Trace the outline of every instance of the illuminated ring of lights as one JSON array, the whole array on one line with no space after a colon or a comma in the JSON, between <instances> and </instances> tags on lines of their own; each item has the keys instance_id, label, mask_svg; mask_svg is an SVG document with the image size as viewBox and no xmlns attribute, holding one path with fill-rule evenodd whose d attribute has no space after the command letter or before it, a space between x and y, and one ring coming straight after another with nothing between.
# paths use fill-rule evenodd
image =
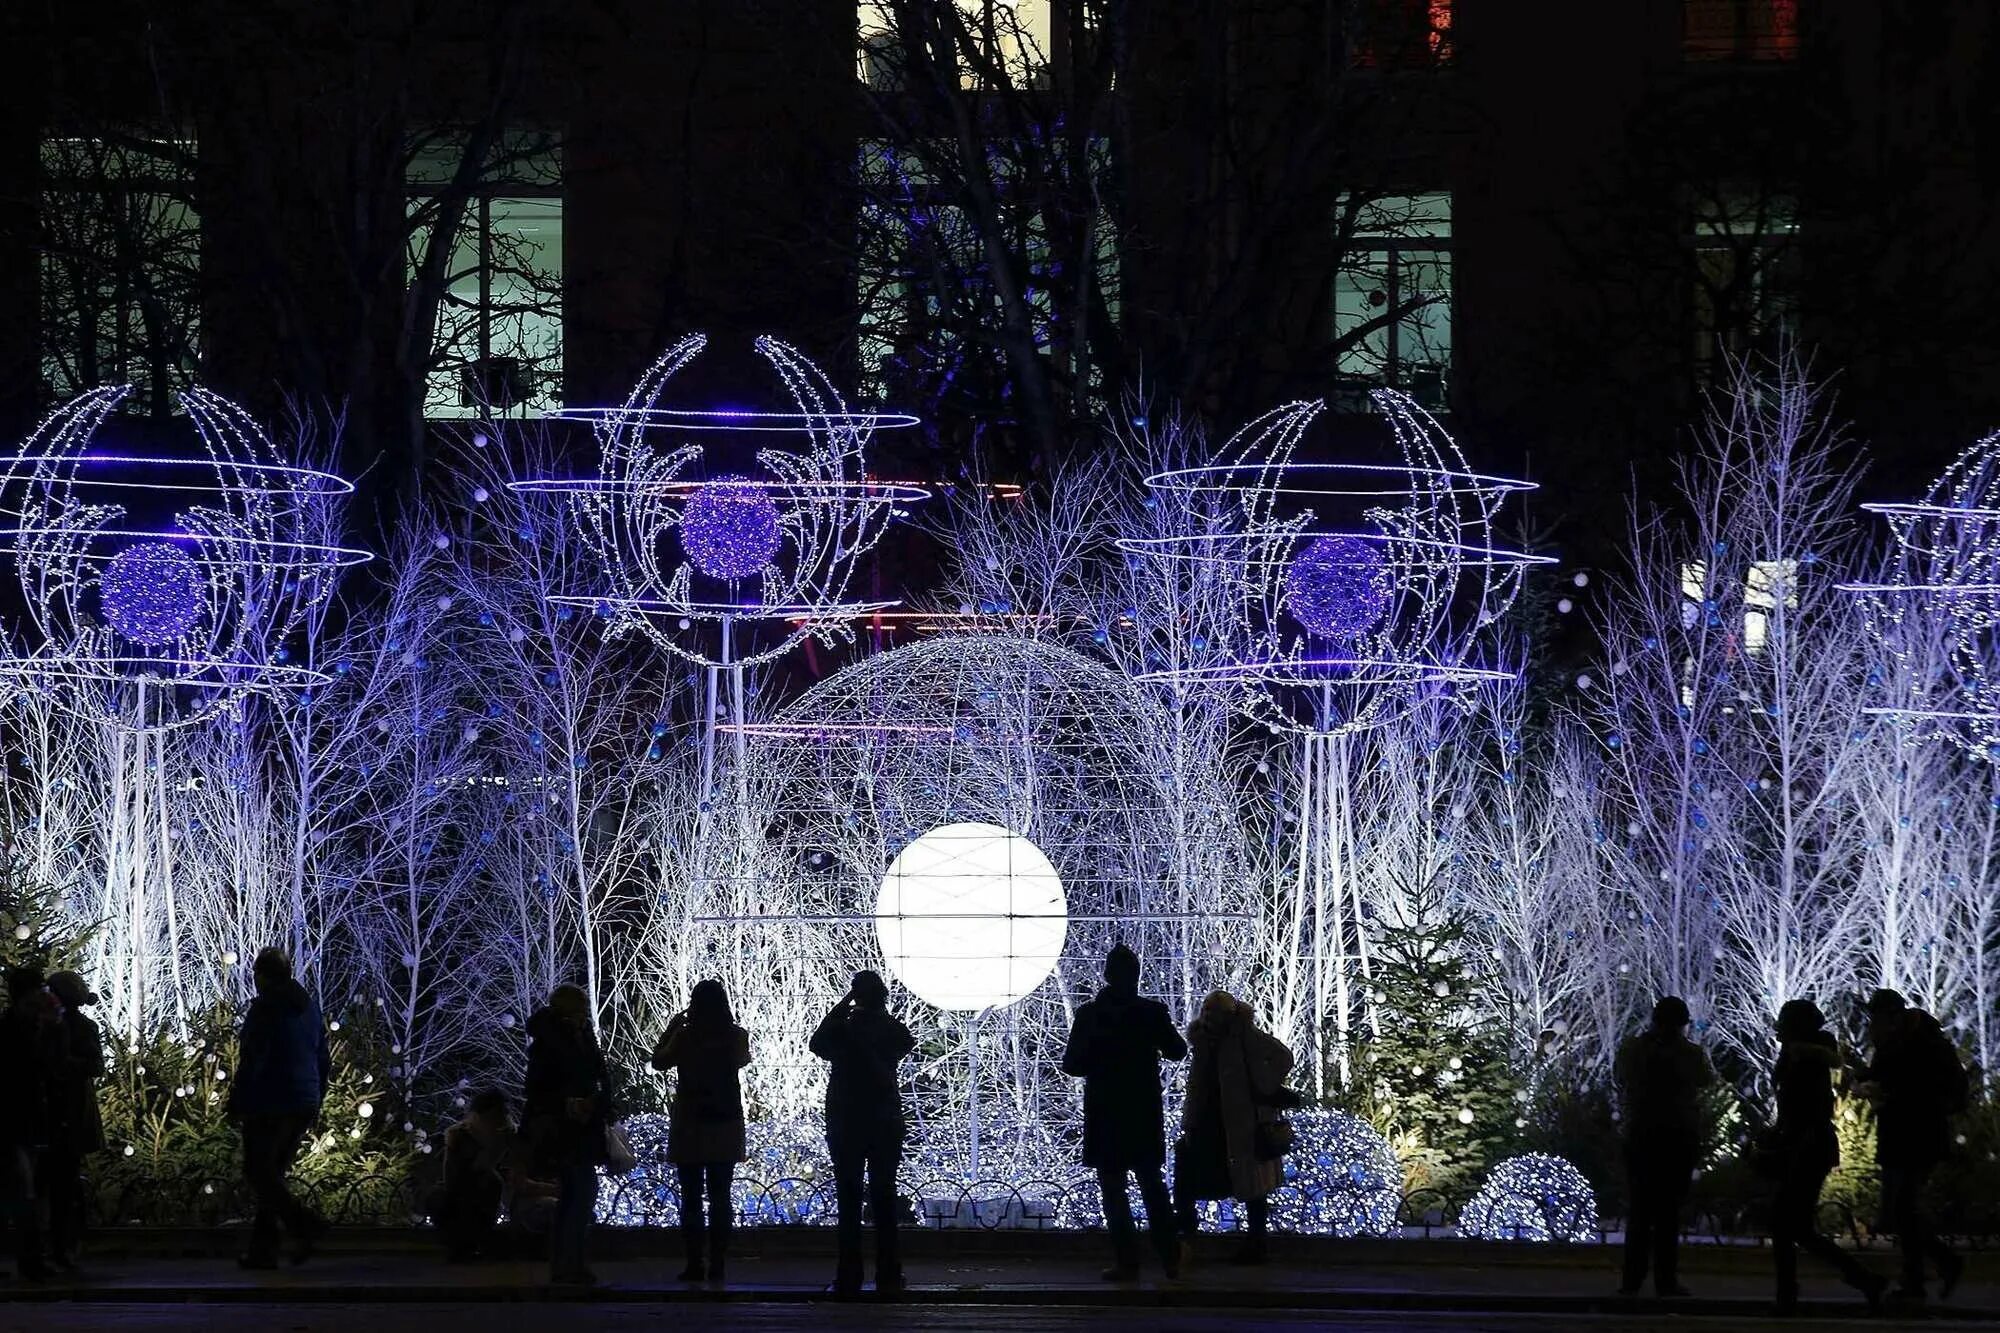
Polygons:
<instances>
[{"instance_id":1,"label":"illuminated ring of lights","mask_svg":"<svg viewBox=\"0 0 2000 1333\"><path fill-rule=\"evenodd\" d=\"M552 604L597 612L601 608L631 612L645 616L679 616L703 619L718 619L726 616L749 620L786 619L809 622L865 616L900 605L896 600L829 604L823 607L794 604L770 605L698 601L678 602L659 599L552 595L545 599Z\"/></svg>"},{"instance_id":2,"label":"illuminated ring of lights","mask_svg":"<svg viewBox=\"0 0 2000 1333\"><path fill-rule=\"evenodd\" d=\"M1509 682L1518 679L1518 673L1499 669L1425 662L1410 662L1373 658L1315 656L1262 662L1235 662L1159 670L1134 675L1136 681L1151 683L1199 684L1232 683L1307 686L1332 685L1342 687L1377 685L1467 684L1484 681ZM1341 669L1352 674L1336 676L1323 673Z\"/></svg>"},{"instance_id":3,"label":"illuminated ring of lights","mask_svg":"<svg viewBox=\"0 0 2000 1333\"><path fill-rule=\"evenodd\" d=\"M679 409L652 407L555 408L544 414L549 418L578 421L632 423L643 429L815 432L826 430L866 431L912 427L920 424L920 418L907 413L887 411L845 411L818 413Z\"/></svg>"},{"instance_id":4,"label":"illuminated ring of lights","mask_svg":"<svg viewBox=\"0 0 2000 1333\"><path fill-rule=\"evenodd\" d=\"M26 658L13 661L0 660L0 678L122 683L153 677L172 686L240 690L255 689L266 679L288 686L330 685L335 678L332 674L304 666L280 663L251 663L212 657L201 658L123 657L62 658ZM200 673L225 672L227 677L210 681Z\"/></svg>"},{"instance_id":5,"label":"illuminated ring of lights","mask_svg":"<svg viewBox=\"0 0 2000 1333\"><path fill-rule=\"evenodd\" d=\"M842 722L814 723L772 722L718 724L715 729L718 733L760 738L817 740L835 737L885 735L954 735L956 728L946 725L887 721L881 722Z\"/></svg>"},{"instance_id":6,"label":"illuminated ring of lights","mask_svg":"<svg viewBox=\"0 0 2000 1333\"><path fill-rule=\"evenodd\" d=\"M1917 593L1967 596L2000 596L2000 584L1990 583L1844 583L1836 585L1837 590L1851 593L1885 595Z\"/></svg>"},{"instance_id":7,"label":"illuminated ring of lights","mask_svg":"<svg viewBox=\"0 0 2000 1333\"><path fill-rule=\"evenodd\" d=\"M1208 464L1168 470L1148 475L1144 480L1147 487L1189 494L1271 493L1362 498L1404 497L1410 493L1409 479L1419 479L1428 495L1502 495L1538 489L1538 483L1486 474L1391 464L1319 462L1245 462L1229 464ZM1318 487L1285 482L1285 476L1316 473L1383 477L1382 487ZM1252 479L1278 477L1276 484ZM1389 485L1391 479L1401 479L1402 485ZM1436 481L1450 483L1443 487L1435 486ZM1230 480L1206 480L1210 477L1222 477Z\"/></svg>"},{"instance_id":8,"label":"illuminated ring of lights","mask_svg":"<svg viewBox=\"0 0 2000 1333\"><path fill-rule=\"evenodd\" d=\"M259 552L300 553L295 559L264 560L265 569L302 568L348 568L374 559L369 551L327 544L249 537L233 534L188 533L148 529L72 528L11 528L0 528L0 538L39 537L63 537L151 539L167 543L190 543L196 547L217 546ZM80 560L110 560L120 552L103 553L80 549L66 553ZM235 561L190 555L191 563L202 566L218 566Z\"/></svg>"},{"instance_id":9,"label":"illuminated ring of lights","mask_svg":"<svg viewBox=\"0 0 2000 1333\"><path fill-rule=\"evenodd\" d=\"M799 503L838 499L851 504L857 499L879 503L914 503L929 499L929 490L911 483L856 480L796 481L729 477L727 485L763 489L775 500ZM509 489L518 492L570 495L618 493L639 493L670 498L687 498L713 482L708 479L680 478L658 481L623 478L576 478L572 479L525 479L508 483Z\"/></svg>"},{"instance_id":10,"label":"illuminated ring of lights","mask_svg":"<svg viewBox=\"0 0 2000 1333\"><path fill-rule=\"evenodd\" d=\"M1903 708L1876 706L1862 709L1866 715L1942 721L2000 721L2000 711L1981 711L1929 710L1917 708Z\"/></svg>"},{"instance_id":11,"label":"illuminated ring of lights","mask_svg":"<svg viewBox=\"0 0 2000 1333\"><path fill-rule=\"evenodd\" d=\"M1190 550L1183 548L1253 545L1264 551L1274 545L1266 535L1222 534L1176 534L1159 537L1117 539L1116 546L1124 552L1190 561L1232 564L1244 568L1280 568L1290 566L1294 553L1258 556L1245 552ZM1379 532L1316 530L1285 535L1288 542L1303 545L1324 538L1348 538L1377 544L1432 551L1452 557L1459 566L1524 567L1559 563L1559 557Z\"/></svg>"},{"instance_id":12,"label":"illuminated ring of lights","mask_svg":"<svg viewBox=\"0 0 2000 1333\"><path fill-rule=\"evenodd\" d=\"M98 487L129 490L166 490L257 495L297 495L303 489L296 485L252 486L233 481L219 481L209 484L136 482L129 477L107 478L86 476L69 469L96 464L151 467L195 467L213 473L258 473L310 484L303 488L305 494L324 496L354 493L355 485L334 473L296 465L155 455L69 455L44 453L0 456L0 470L12 474L17 466L61 468L60 477L24 477L14 472L13 480L46 480L70 487Z\"/></svg>"},{"instance_id":13,"label":"illuminated ring of lights","mask_svg":"<svg viewBox=\"0 0 2000 1333\"><path fill-rule=\"evenodd\" d=\"M1974 506L1958 506L1921 502L1866 502L1860 506L1863 510L1893 518L1945 518L2000 519L2000 509Z\"/></svg>"}]
</instances>

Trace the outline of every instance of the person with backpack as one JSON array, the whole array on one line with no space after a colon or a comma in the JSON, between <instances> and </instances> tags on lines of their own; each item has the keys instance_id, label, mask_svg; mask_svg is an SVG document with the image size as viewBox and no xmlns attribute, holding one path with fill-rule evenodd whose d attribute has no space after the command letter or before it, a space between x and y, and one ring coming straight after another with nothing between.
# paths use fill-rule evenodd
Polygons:
<instances>
[{"instance_id":1,"label":"person with backpack","mask_svg":"<svg viewBox=\"0 0 2000 1333\"><path fill-rule=\"evenodd\" d=\"M906 1026L887 1010L888 988L878 972L866 969L854 975L848 993L825 1015L809 1042L813 1054L831 1065L825 1101L825 1129L835 1176L838 1225L835 1295L856 1296L862 1288L861 1240L864 1190L874 1218L877 1248L876 1293L896 1293L905 1287L897 1236L899 1201L895 1185L906 1132L898 1064L917 1044Z\"/></svg>"},{"instance_id":2,"label":"person with backpack","mask_svg":"<svg viewBox=\"0 0 2000 1333\"><path fill-rule=\"evenodd\" d=\"M1637 1296L1651 1267L1656 1294L1667 1298L1689 1295L1676 1278L1681 1215L1697 1162L1702 1128L1699 1094L1715 1080L1705 1052L1685 1036L1692 1017L1684 999L1669 995L1656 1002L1649 1027L1626 1040L1618 1050L1613 1068L1620 1093L1629 1202L1621 1295Z\"/></svg>"},{"instance_id":3,"label":"person with backpack","mask_svg":"<svg viewBox=\"0 0 2000 1333\"><path fill-rule=\"evenodd\" d=\"M1867 1003L1873 1059L1861 1072L1860 1092L1874 1104L1877 1121L1877 1160L1881 1168L1883 1215L1898 1238L1902 1261L1902 1282L1892 1298L1897 1304L1920 1305L1926 1301L1926 1258L1935 1263L1940 1279L1940 1298L1949 1298L1963 1273L1964 1262L1932 1230L1924 1205L1924 1192L1932 1173L1948 1154L1951 1116L1966 1108L1970 1084L1956 1049L1933 1016L1908 1004L1900 992L1877 989Z\"/></svg>"},{"instance_id":4,"label":"person with backpack","mask_svg":"<svg viewBox=\"0 0 2000 1333\"><path fill-rule=\"evenodd\" d=\"M1128 1174L1137 1182L1146 1211L1149 1234L1168 1278L1179 1276L1179 1249L1172 1201L1162 1175L1165 1157L1160 1061L1184 1059L1188 1049L1163 1002L1139 994L1140 966L1136 953L1120 943L1108 952L1103 968L1104 985L1096 997L1078 1007L1062 1061L1063 1073L1083 1080L1084 1164L1096 1172L1115 1261L1102 1275L1109 1282L1133 1281L1139 1273L1139 1245L1126 1185Z\"/></svg>"},{"instance_id":5,"label":"person with backpack","mask_svg":"<svg viewBox=\"0 0 2000 1333\"><path fill-rule=\"evenodd\" d=\"M1801 1248L1835 1268L1849 1285L1862 1292L1871 1309L1880 1305L1887 1283L1818 1230L1817 1205L1826 1179L1840 1159L1834 1123L1834 1079L1842 1064L1839 1044L1826 1029L1823 1014L1810 999L1793 999L1782 1005L1776 1022L1780 1048L1773 1075L1777 1115L1761 1157L1775 1181L1771 1223L1779 1312L1793 1313L1798 1301L1797 1252Z\"/></svg>"}]
</instances>

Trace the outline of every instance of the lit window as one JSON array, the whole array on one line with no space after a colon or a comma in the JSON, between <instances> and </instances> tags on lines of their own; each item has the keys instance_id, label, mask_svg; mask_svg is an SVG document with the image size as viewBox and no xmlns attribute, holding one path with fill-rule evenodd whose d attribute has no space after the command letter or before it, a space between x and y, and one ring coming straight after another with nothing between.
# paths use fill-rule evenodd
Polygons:
<instances>
[{"instance_id":1,"label":"lit window","mask_svg":"<svg viewBox=\"0 0 2000 1333\"><path fill-rule=\"evenodd\" d=\"M957 13L963 25L962 37L950 41L961 87L970 90L995 87L1044 88L1052 86L1052 32L1053 0L956 0ZM892 91L906 86L906 62L891 7L876 0L860 0L858 7L859 31L859 74L864 85L879 91Z\"/></svg>"},{"instance_id":2,"label":"lit window","mask_svg":"<svg viewBox=\"0 0 2000 1333\"><path fill-rule=\"evenodd\" d=\"M535 416L560 405L562 369L562 212L560 151L549 136L522 133L504 136L473 182L446 262L425 399L425 415L435 418L481 416L496 412ZM413 220L409 273L415 281L459 171L462 147L449 136L413 156L409 177Z\"/></svg>"},{"instance_id":3,"label":"lit window","mask_svg":"<svg viewBox=\"0 0 2000 1333\"><path fill-rule=\"evenodd\" d=\"M1799 47L1799 0L1684 0L1684 52L1688 59L1735 61L1787 61L1797 59Z\"/></svg>"},{"instance_id":4,"label":"lit window","mask_svg":"<svg viewBox=\"0 0 2000 1333\"><path fill-rule=\"evenodd\" d=\"M1709 379L1721 357L1767 349L1778 340L1796 333L1799 257L1797 203L1792 194L1729 186L1695 193L1692 204L1694 359L1699 379Z\"/></svg>"},{"instance_id":5,"label":"lit window","mask_svg":"<svg viewBox=\"0 0 2000 1333\"><path fill-rule=\"evenodd\" d=\"M1739 644L1747 654L1759 654L1768 645L1771 614L1780 604L1791 610L1799 605L1797 579L1799 566L1796 560L1752 561L1746 573L1742 598L1743 614ZM1710 607L1706 562L1696 561L1681 567L1683 627L1693 629L1705 615L1711 618L1711 628L1719 628L1724 606L1720 599Z\"/></svg>"},{"instance_id":6,"label":"lit window","mask_svg":"<svg viewBox=\"0 0 2000 1333\"><path fill-rule=\"evenodd\" d=\"M1334 283L1334 330L1338 375L1352 384L1400 388L1429 408L1442 408L1446 402L1452 350L1451 195L1439 193L1375 198L1357 203L1344 199L1339 207L1342 228L1351 215L1352 235Z\"/></svg>"},{"instance_id":7,"label":"lit window","mask_svg":"<svg viewBox=\"0 0 2000 1333\"><path fill-rule=\"evenodd\" d=\"M39 196L41 361L45 391L62 400L102 383L133 383L127 409L161 416L174 409L174 394L194 381L199 343L200 279L200 221L194 205L195 143L190 140L58 138L42 142Z\"/></svg>"},{"instance_id":8,"label":"lit window","mask_svg":"<svg viewBox=\"0 0 2000 1333\"><path fill-rule=\"evenodd\" d=\"M1423 69L1449 64L1452 58L1452 0L1361 0L1349 8L1350 22L1348 49L1350 64L1361 69Z\"/></svg>"}]
</instances>

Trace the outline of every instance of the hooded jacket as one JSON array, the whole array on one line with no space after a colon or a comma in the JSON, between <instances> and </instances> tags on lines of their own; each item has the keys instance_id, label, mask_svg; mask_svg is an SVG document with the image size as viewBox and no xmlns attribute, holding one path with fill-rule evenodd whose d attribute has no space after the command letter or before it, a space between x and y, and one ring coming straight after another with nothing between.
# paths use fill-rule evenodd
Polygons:
<instances>
[{"instance_id":1,"label":"hooded jacket","mask_svg":"<svg viewBox=\"0 0 2000 1333\"><path fill-rule=\"evenodd\" d=\"M1199 1018L1189 1029L1192 1054L1182 1120L1183 1141L1176 1155L1176 1188L1195 1198L1262 1199L1276 1189L1282 1177L1281 1160L1259 1154L1257 1126L1279 1120L1278 1094L1296 1061L1291 1050L1275 1037L1257 1028L1249 1013L1241 1008Z\"/></svg>"},{"instance_id":2,"label":"hooded jacket","mask_svg":"<svg viewBox=\"0 0 2000 1333\"><path fill-rule=\"evenodd\" d=\"M319 1006L296 979L288 979L259 991L251 1002L240 1030L238 1060L226 1110L233 1116L290 1115L317 1116L331 1072L330 1052Z\"/></svg>"},{"instance_id":3,"label":"hooded jacket","mask_svg":"<svg viewBox=\"0 0 2000 1333\"><path fill-rule=\"evenodd\" d=\"M1163 1003L1129 989L1106 984L1096 998L1078 1007L1063 1059L1064 1073L1084 1079L1084 1162L1089 1167L1114 1170L1161 1167L1165 1159L1160 1061L1184 1059L1188 1049Z\"/></svg>"}]
</instances>

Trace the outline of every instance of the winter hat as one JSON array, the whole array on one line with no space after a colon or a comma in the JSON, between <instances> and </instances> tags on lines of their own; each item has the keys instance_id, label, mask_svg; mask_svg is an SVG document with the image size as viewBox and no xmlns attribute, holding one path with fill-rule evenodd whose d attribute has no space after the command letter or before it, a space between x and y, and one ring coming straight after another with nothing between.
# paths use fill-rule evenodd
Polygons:
<instances>
[{"instance_id":1,"label":"winter hat","mask_svg":"<svg viewBox=\"0 0 2000 1333\"><path fill-rule=\"evenodd\" d=\"M47 978L48 989L56 995L67 1008L76 1009L99 1003L100 997L88 988L78 973L70 970L59 970Z\"/></svg>"}]
</instances>

